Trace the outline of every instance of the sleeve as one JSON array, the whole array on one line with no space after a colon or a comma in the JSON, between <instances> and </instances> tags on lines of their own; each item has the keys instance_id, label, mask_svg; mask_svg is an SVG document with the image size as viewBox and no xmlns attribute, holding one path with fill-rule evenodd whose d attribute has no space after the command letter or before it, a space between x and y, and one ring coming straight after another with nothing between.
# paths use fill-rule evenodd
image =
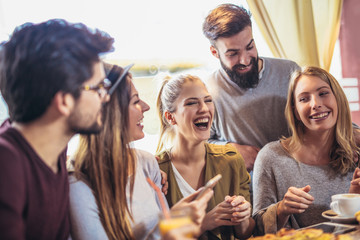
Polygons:
<instances>
[{"instance_id":1,"label":"sleeve","mask_svg":"<svg viewBox=\"0 0 360 240\"><path fill-rule=\"evenodd\" d=\"M95 198L91 190L85 183L81 181L77 181L72 177L70 177L70 214L71 232L71 236L73 240L82 240L84 239L89 240L104 239L108 239L107 235L102 225L99 215L98 209Z\"/></svg>"},{"instance_id":2,"label":"sleeve","mask_svg":"<svg viewBox=\"0 0 360 240\"><path fill-rule=\"evenodd\" d=\"M149 176L153 182L157 185L160 190L162 189L162 183L161 185L162 176L161 178L160 168L156 159L154 155L148 152L139 150L136 150L139 163L144 166L143 167L143 171L145 171L145 176ZM162 196L164 200L166 207L168 207L168 204L164 194L162 192ZM158 205L161 206L160 202L158 202Z\"/></svg>"},{"instance_id":3,"label":"sleeve","mask_svg":"<svg viewBox=\"0 0 360 240\"><path fill-rule=\"evenodd\" d=\"M23 164L21 164L20 157L16 154L8 147L1 145L0 148L0 184L1 182L0 193L0 239L25 239L25 223L23 217L23 212L25 207L26 195L25 177Z\"/></svg>"},{"instance_id":4,"label":"sleeve","mask_svg":"<svg viewBox=\"0 0 360 240\"><path fill-rule=\"evenodd\" d=\"M240 161L239 176L241 177L240 182L240 195L241 195L249 202L251 202L250 197L250 185L251 179L250 175L247 171L245 165L245 163L241 155L237 151L236 158L237 156L239 163Z\"/></svg>"},{"instance_id":5,"label":"sleeve","mask_svg":"<svg viewBox=\"0 0 360 240\"><path fill-rule=\"evenodd\" d=\"M161 183L162 177L160 171L160 169L155 157L151 155L150 159L151 161L151 168L150 173L152 177L153 182L161 189L162 189L162 185Z\"/></svg>"},{"instance_id":6,"label":"sleeve","mask_svg":"<svg viewBox=\"0 0 360 240\"><path fill-rule=\"evenodd\" d=\"M219 140L221 136L220 135L218 132L217 125L217 119L219 118L215 106L214 116L210 131L210 138L208 140L209 143L220 145L224 145L228 143L227 141Z\"/></svg>"},{"instance_id":7,"label":"sleeve","mask_svg":"<svg viewBox=\"0 0 360 240\"><path fill-rule=\"evenodd\" d=\"M266 233L275 233L277 230L277 218L276 211L277 207L276 186L274 175L271 169L271 160L276 158L272 155L265 146L258 154L255 162L253 176L253 217L256 223L255 235L263 235Z\"/></svg>"},{"instance_id":8,"label":"sleeve","mask_svg":"<svg viewBox=\"0 0 360 240\"><path fill-rule=\"evenodd\" d=\"M210 135L210 139L209 137L208 142L212 144L223 145L227 144L229 142L218 140L218 135L214 132L217 130L213 129L213 125L211 128Z\"/></svg>"}]
</instances>

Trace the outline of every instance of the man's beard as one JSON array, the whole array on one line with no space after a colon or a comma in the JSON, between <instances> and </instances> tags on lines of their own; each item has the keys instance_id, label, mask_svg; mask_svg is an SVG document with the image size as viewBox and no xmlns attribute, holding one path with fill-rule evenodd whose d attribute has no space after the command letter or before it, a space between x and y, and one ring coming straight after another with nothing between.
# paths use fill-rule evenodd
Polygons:
<instances>
[{"instance_id":1,"label":"man's beard","mask_svg":"<svg viewBox=\"0 0 360 240\"><path fill-rule=\"evenodd\" d=\"M97 134L103 129L104 117L101 110L101 120L102 124L100 125L97 120L97 118L96 117L92 125L88 126L84 126L86 121L90 121L88 120L84 121L84 119L86 119L79 111L75 111L69 118L68 122L69 124L70 129L73 133L84 134L84 135Z\"/></svg>"},{"instance_id":2,"label":"man's beard","mask_svg":"<svg viewBox=\"0 0 360 240\"><path fill-rule=\"evenodd\" d=\"M237 72L237 69L246 67L246 65L241 64L237 64L232 67L232 69L226 67L220 57L220 62L222 67L228 75L231 80L241 88L244 89L254 88L258 85L259 81L258 62L258 58L252 57L250 63L252 67L251 68L248 72L242 74Z\"/></svg>"},{"instance_id":3,"label":"man's beard","mask_svg":"<svg viewBox=\"0 0 360 240\"><path fill-rule=\"evenodd\" d=\"M98 126L100 125L96 122L94 124L86 128L84 127L77 126L75 125L71 126L71 130L75 133L86 135L94 134L98 134L102 130L102 126Z\"/></svg>"}]
</instances>

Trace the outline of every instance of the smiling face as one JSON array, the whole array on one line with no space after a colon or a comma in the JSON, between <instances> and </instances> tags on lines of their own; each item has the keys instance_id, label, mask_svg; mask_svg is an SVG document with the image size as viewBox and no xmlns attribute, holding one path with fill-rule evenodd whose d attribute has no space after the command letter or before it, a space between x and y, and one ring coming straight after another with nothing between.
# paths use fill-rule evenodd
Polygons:
<instances>
[{"instance_id":1,"label":"smiling face","mask_svg":"<svg viewBox=\"0 0 360 240\"><path fill-rule=\"evenodd\" d=\"M132 82L133 81L128 81L131 86L131 90L129 106L128 110L129 112L129 121L128 125L129 129L130 139L132 141L138 140L144 138L143 127L144 127L142 123L144 118L143 113L149 110L150 108L148 104L147 104L139 98L139 95L135 87Z\"/></svg>"},{"instance_id":2,"label":"smiling face","mask_svg":"<svg viewBox=\"0 0 360 240\"><path fill-rule=\"evenodd\" d=\"M337 121L338 113L338 108L336 99L328 83L318 77L314 76L303 75L299 78L295 87L294 94L295 117L299 120L305 125L306 129L305 131L320 131L329 130L333 129Z\"/></svg>"},{"instance_id":3,"label":"smiling face","mask_svg":"<svg viewBox=\"0 0 360 240\"><path fill-rule=\"evenodd\" d=\"M180 94L176 100L175 104L176 108L175 112L171 113L167 112L165 114L167 119L169 123L175 126L176 132L189 141L191 140L200 141L207 140L210 136L210 129L212 122L214 111L214 105L212 101L212 98L208 92L204 84L199 80L192 81L188 80L182 85L182 89Z\"/></svg>"},{"instance_id":4,"label":"smiling face","mask_svg":"<svg viewBox=\"0 0 360 240\"><path fill-rule=\"evenodd\" d=\"M250 26L247 26L241 31L233 36L229 37L222 37L216 40L215 45L217 46L211 46L211 50L212 54L220 60L222 68L224 69L229 76L231 80L235 82L239 87L244 88L251 88L256 86L259 80L258 74L259 70L258 63L258 55L254 40L252 34L252 30Z\"/></svg>"}]
</instances>

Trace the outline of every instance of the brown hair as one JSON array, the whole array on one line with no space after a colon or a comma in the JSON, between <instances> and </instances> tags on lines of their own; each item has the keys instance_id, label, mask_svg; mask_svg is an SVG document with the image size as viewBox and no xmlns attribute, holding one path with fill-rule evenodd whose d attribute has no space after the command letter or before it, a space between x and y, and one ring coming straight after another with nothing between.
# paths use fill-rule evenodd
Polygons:
<instances>
[{"instance_id":1,"label":"brown hair","mask_svg":"<svg viewBox=\"0 0 360 240\"><path fill-rule=\"evenodd\" d=\"M355 168L354 155L359 153L359 149L356 145L349 106L346 96L338 82L331 74L321 68L309 66L293 72L289 85L287 101L285 110L285 114L292 136L288 139L283 138L288 144L289 151L293 151L299 148L299 147L303 142L303 138L305 127L303 123L295 117L295 111L294 93L297 83L302 76L314 76L319 78L329 85L336 99L338 111L337 121L335 127L335 137L333 146L330 155L330 165L334 170L343 174L344 174Z\"/></svg>"},{"instance_id":2,"label":"brown hair","mask_svg":"<svg viewBox=\"0 0 360 240\"><path fill-rule=\"evenodd\" d=\"M130 200L132 197L135 173L135 157L133 152L129 146L130 139L128 129L128 107L130 99L130 77L128 76L126 80L121 82L119 86L113 94L110 101L104 106L103 113L103 121L104 129L99 135L82 135L80 138L80 143L76 157L75 164L75 177L82 180L87 183L92 190L95 196L99 210L99 217L109 239L135 239L131 230L130 220L132 220L130 208L127 204L126 193L126 188L129 177L130 191ZM133 173L130 178L128 173Z\"/></svg>"},{"instance_id":3,"label":"brown hair","mask_svg":"<svg viewBox=\"0 0 360 240\"><path fill-rule=\"evenodd\" d=\"M221 4L216 8L212 10L206 18L203 24L203 33L210 41L213 46L216 40L221 37L230 37L244 30L245 27L250 26L250 28L252 24L250 19L251 15L245 8L232 4Z\"/></svg>"}]
</instances>

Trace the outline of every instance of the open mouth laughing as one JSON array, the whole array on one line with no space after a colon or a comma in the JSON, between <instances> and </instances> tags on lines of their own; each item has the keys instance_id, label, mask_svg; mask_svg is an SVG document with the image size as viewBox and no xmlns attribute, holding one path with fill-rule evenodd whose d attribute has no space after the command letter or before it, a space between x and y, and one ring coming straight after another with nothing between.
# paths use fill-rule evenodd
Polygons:
<instances>
[{"instance_id":1,"label":"open mouth laughing","mask_svg":"<svg viewBox=\"0 0 360 240\"><path fill-rule=\"evenodd\" d=\"M203 130L207 130L210 124L209 125L210 121L210 118L208 117L202 117L204 118L199 118L194 121L194 124L198 129Z\"/></svg>"}]
</instances>

